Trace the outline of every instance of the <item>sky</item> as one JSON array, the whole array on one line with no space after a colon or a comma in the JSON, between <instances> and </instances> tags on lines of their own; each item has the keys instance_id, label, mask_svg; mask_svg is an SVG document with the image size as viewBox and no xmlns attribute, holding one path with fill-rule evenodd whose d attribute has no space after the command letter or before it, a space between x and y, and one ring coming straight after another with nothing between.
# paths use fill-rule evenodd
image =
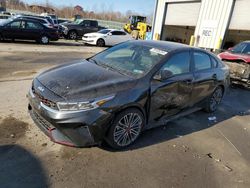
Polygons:
<instances>
[{"instance_id":1,"label":"sky","mask_svg":"<svg viewBox=\"0 0 250 188\"><path fill-rule=\"evenodd\" d=\"M85 10L89 10L100 11L112 9L114 11L119 11L123 13L124 13L128 10L132 10L133 12L137 12L141 14L148 15L153 13L155 4L155 0L48 0L49 3L55 6L73 6L78 5L82 6ZM47 0L22 0L25 2L31 4L38 4L40 3L45 4Z\"/></svg>"}]
</instances>

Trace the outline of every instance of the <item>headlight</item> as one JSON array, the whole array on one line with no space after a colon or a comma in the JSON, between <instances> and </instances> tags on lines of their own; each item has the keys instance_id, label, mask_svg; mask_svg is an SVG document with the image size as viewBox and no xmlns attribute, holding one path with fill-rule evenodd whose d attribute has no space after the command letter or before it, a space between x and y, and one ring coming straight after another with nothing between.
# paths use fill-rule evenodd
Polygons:
<instances>
[{"instance_id":1,"label":"headlight","mask_svg":"<svg viewBox=\"0 0 250 188\"><path fill-rule=\"evenodd\" d=\"M107 96L100 99L100 98L91 101L79 102L58 102L57 105L59 110L62 111L85 111L95 109L101 106L107 102L108 101L112 100L115 96L116 95L110 95L112 96Z\"/></svg>"}]
</instances>

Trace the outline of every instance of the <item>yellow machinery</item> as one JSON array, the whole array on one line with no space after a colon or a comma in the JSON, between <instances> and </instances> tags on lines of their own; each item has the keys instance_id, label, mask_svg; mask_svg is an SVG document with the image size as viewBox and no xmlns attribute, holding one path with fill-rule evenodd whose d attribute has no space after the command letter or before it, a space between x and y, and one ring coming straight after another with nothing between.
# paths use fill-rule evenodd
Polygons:
<instances>
[{"instance_id":1,"label":"yellow machinery","mask_svg":"<svg viewBox=\"0 0 250 188\"><path fill-rule=\"evenodd\" d=\"M127 33L131 34L133 38L137 39L141 39L144 40L146 36L146 32L152 31L151 30L151 26L146 23L146 17L140 16L130 16L129 21L130 22L124 25L124 29Z\"/></svg>"}]
</instances>

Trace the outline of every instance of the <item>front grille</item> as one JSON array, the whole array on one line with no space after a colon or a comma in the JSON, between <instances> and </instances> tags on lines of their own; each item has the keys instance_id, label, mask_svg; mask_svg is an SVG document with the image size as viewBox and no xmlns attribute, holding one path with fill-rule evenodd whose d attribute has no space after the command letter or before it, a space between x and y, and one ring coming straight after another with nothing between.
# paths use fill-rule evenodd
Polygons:
<instances>
[{"instance_id":1,"label":"front grille","mask_svg":"<svg viewBox=\"0 0 250 188\"><path fill-rule=\"evenodd\" d=\"M51 108L56 109L57 109L57 107L56 103L48 99L47 99L35 91L34 87L32 87L32 91L34 95L38 98L38 100L44 104L45 105Z\"/></svg>"},{"instance_id":2,"label":"front grille","mask_svg":"<svg viewBox=\"0 0 250 188\"><path fill-rule=\"evenodd\" d=\"M32 112L34 117L38 122L41 126L43 126L46 130L50 131L54 129L55 129L55 127L47 121L33 110Z\"/></svg>"}]
</instances>

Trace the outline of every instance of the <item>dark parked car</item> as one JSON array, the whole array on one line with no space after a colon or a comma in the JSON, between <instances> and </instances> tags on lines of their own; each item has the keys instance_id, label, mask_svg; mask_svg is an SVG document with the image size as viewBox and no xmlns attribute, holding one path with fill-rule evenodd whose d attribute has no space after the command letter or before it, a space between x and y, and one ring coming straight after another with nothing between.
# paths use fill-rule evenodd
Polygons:
<instances>
[{"instance_id":1,"label":"dark parked car","mask_svg":"<svg viewBox=\"0 0 250 188\"><path fill-rule=\"evenodd\" d=\"M38 16L18 16L19 19L30 19L35 20L39 22L45 26L49 28L54 28L54 26L53 21L49 18Z\"/></svg>"},{"instance_id":2,"label":"dark parked car","mask_svg":"<svg viewBox=\"0 0 250 188\"><path fill-rule=\"evenodd\" d=\"M78 19L78 21L71 23L65 23L61 25L64 27L64 36L69 39L74 40L81 37L85 34L87 33L96 32L102 29L104 29L104 27L102 27L98 26L98 22L95 20L85 20L79 21Z\"/></svg>"},{"instance_id":3,"label":"dark parked car","mask_svg":"<svg viewBox=\"0 0 250 188\"><path fill-rule=\"evenodd\" d=\"M7 39L16 40L14 39L27 40L34 40L43 44L47 44L51 41L55 41L59 38L57 29L51 28L49 28L45 26L38 21L33 19L23 18L18 18L14 19L9 19L0 23L0 39L2 40Z\"/></svg>"},{"instance_id":4,"label":"dark parked car","mask_svg":"<svg viewBox=\"0 0 250 188\"><path fill-rule=\"evenodd\" d=\"M33 119L40 128L54 141L58 143L79 147L96 144L105 140L111 147L119 149L127 146L131 144L136 140L143 130L162 125L169 121L197 110L204 109L208 112L212 112L216 110L228 86L229 80L229 69L217 57L203 50L189 47L181 44L159 41L131 41L114 46L88 59L75 63L60 66L47 71L41 74L33 80L32 86L28 94L29 102L28 108Z\"/></svg>"}]
</instances>

